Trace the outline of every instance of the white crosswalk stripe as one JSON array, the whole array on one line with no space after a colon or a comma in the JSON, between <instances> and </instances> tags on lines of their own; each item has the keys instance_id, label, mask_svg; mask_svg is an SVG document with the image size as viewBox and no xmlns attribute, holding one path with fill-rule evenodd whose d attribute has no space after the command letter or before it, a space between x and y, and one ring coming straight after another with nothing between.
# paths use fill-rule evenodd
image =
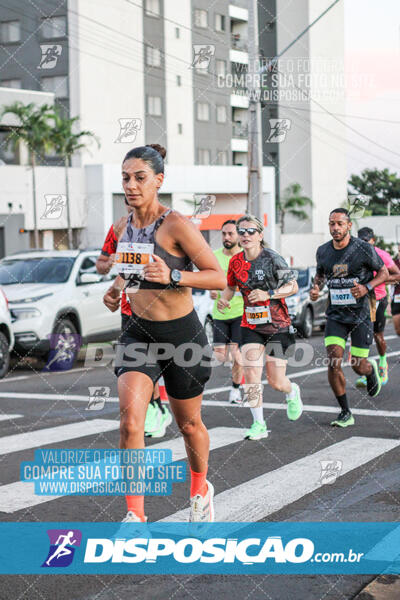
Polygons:
<instances>
[{"instance_id":1,"label":"white crosswalk stripe","mask_svg":"<svg viewBox=\"0 0 400 600\"><path fill-rule=\"evenodd\" d=\"M75 423L31 431L26 432L0 438L0 455L8 454L14 452L35 448L61 442L67 440L75 439L86 436L94 435L114 430L119 428L119 421L108 420L104 419L93 419Z\"/></svg>"},{"instance_id":2,"label":"white crosswalk stripe","mask_svg":"<svg viewBox=\"0 0 400 600\"><path fill-rule=\"evenodd\" d=\"M34 490L34 484L25 482L18 481L7 485L0 486L0 512L13 513L19 510L30 507L59 498L60 496L45 496L35 495ZM237 442L243 439L244 429L223 427L217 427L209 430L210 440L210 450L214 450ZM173 460L180 460L186 457L186 452L184 446L183 438L181 437L175 439L158 443L150 446L153 449L167 449L172 450ZM17 436L8 436L0 440L1 441L9 439ZM73 437L80 437L86 434L81 432L82 435ZM112 420L108 422L115 424ZM58 430L61 428L51 428ZM5 447L7 442L3 442ZM41 430L43 431L52 431L51 430ZM57 433L59 438L59 430Z\"/></svg>"},{"instance_id":3,"label":"white crosswalk stripe","mask_svg":"<svg viewBox=\"0 0 400 600\"><path fill-rule=\"evenodd\" d=\"M24 417L23 416L22 414L0 414L0 421L13 420L20 418Z\"/></svg>"},{"instance_id":4,"label":"white crosswalk stripe","mask_svg":"<svg viewBox=\"0 0 400 600\"><path fill-rule=\"evenodd\" d=\"M224 522L257 521L262 519L321 487L320 474L320 460L333 459L342 461L343 465L339 476L342 476L379 456L400 445L400 440L359 437L351 437L284 466L227 490L215 496L215 520ZM187 521L189 512L187 508L167 516L163 521Z\"/></svg>"}]
</instances>

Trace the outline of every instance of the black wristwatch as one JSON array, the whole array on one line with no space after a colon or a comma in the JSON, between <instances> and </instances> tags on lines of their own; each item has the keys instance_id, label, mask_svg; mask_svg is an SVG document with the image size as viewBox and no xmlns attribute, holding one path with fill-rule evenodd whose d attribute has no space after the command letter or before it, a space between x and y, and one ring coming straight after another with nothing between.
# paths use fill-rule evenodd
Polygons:
<instances>
[{"instance_id":1,"label":"black wristwatch","mask_svg":"<svg viewBox=\"0 0 400 600\"><path fill-rule=\"evenodd\" d=\"M365 283L365 287L369 290L367 291L372 292L374 288L373 288L369 282L366 285Z\"/></svg>"},{"instance_id":2,"label":"black wristwatch","mask_svg":"<svg viewBox=\"0 0 400 600\"><path fill-rule=\"evenodd\" d=\"M271 289L266 292L269 294L269 298L272 299L274 295L275 291L276 290Z\"/></svg>"},{"instance_id":3,"label":"black wristwatch","mask_svg":"<svg viewBox=\"0 0 400 600\"><path fill-rule=\"evenodd\" d=\"M175 288L178 287L179 283L180 282L182 277L182 273L177 269L173 269L170 273L170 285Z\"/></svg>"}]
</instances>

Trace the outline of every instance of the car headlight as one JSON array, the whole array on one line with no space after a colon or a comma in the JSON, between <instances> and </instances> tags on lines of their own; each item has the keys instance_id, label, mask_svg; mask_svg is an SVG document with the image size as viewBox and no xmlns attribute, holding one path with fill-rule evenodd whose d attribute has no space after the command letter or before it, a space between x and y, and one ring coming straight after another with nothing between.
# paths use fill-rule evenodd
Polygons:
<instances>
[{"instance_id":1,"label":"car headlight","mask_svg":"<svg viewBox=\"0 0 400 600\"><path fill-rule=\"evenodd\" d=\"M49 297L53 295L53 291L52 293L46 293L46 294L34 297L30 297L18 300L9 300L9 304L19 304L36 302L45 298Z\"/></svg>"},{"instance_id":2,"label":"car headlight","mask_svg":"<svg viewBox=\"0 0 400 600\"><path fill-rule=\"evenodd\" d=\"M11 309L11 315L14 321L16 320L23 319L34 318L40 316L41 314L40 310L36 308L31 307L33 308L25 307L27 308L15 308Z\"/></svg>"}]
</instances>

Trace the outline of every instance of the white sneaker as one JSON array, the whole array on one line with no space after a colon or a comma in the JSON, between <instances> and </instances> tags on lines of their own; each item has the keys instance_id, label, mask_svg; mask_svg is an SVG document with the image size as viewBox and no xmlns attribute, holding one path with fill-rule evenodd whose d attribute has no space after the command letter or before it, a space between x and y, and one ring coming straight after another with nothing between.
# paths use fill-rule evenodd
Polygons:
<instances>
[{"instance_id":1,"label":"white sneaker","mask_svg":"<svg viewBox=\"0 0 400 600\"><path fill-rule=\"evenodd\" d=\"M236 388L232 387L229 393L229 403L234 404L242 404L242 400L240 388Z\"/></svg>"},{"instance_id":2,"label":"white sneaker","mask_svg":"<svg viewBox=\"0 0 400 600\"><path fill-rule=\"evenodd\" d=\"M207 494L203 497L201 494L197 494L190 499L190 511L189 522L214 522L214 507L213 503L214 493L214 488L212 484L208 481L206 481L208 488Z\"/></svg>"},{"instance_id":3,"label":"white sneaker","mask_svg":"<svg viewBox=\"0 0 400 600\"><path fill-rule=\"evenodd\" d=\"M115 539L126 539L127 537L131 537L150 538L151 535L148 529L147 522L147 516L145 517L145 521L143 521L132 511L128 511L125 517L122 521L120 526L116 532L112 537Z\"/></svg>"},{"instance_id":4,"label":"white sneaker","mask_svg":"<svg viewBox=\"0 0 400 600\"><path fill-rule=\"evenodd\" d=\"M147 522L147 516L145 516L145 521L143 521L132 511L128 511L125 517L122 521L122 523L127 523L138 522L142 523L143 522Z\"/></svg>"}]
</instances>

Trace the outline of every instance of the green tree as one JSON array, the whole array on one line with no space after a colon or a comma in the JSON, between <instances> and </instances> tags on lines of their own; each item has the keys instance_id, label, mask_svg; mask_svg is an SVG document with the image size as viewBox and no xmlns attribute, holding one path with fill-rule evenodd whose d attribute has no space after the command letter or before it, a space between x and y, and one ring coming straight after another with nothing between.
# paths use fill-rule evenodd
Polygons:
<instances>
[{"instance_id":1,"label":"green tree","mask_svg":"<svg viewBox=\"0 0 400 600\"><path fill-rule=\"evenodd\" d=\"M70 208L69 183L69 175L68 168L71 163L71 158L74 153L82 149L95 140L99 148L100 145L98 139L93 132L85 130L80 131L76 131L79 117L68 118L63 115L58 107L55 107L52 114L53 126L52 128L50 142L56 153L63 159L65 170L65 176L67 216L68 240L68 247L71 249L73 245Z\"/></svg>"},{"instance_id":2,"label":"green tree","mask_svg":"<svg viewBox=\"0 0 400 600\"><path fill-rule=\"evenodd\" d=\"M348 182L349 186L349 194L358 194L363 195L369 198L369 203L368 208L372 215L383 215L400 214L400 179L396 173L390 173L388 169L379 170L377 169L364 169L360 175L352 174Z\"/></svg>"},{"instance_id":3,"label":"green tree","mask_svg":"<svg viewBox=\"0 0 400 600\"><path fill-rule=\"evenodd\" d=\"M12 128L8 137L6 143L16 148L21 142L27 145L29 154L29 158L32 174L34 238L35 247L39 249L39 235L37 227L36 184L36 178L35 169L38 161L43 160L45 154L51 147L50 136L51 138L51 128L49 123L49 119L53 110L51 106L47 105L38 106L34 103L30 103L26 105L21 102L15 102L9 105L3 106L0 113L2 118L6 114L14 114L19 124Z\"/></svg>"},{"instance_id":4,"label":"green tree","mask_svg":"<svg viewBox=\"0 0 400 600\"><path fill-rule=\"evenodd\" d=\"M310 218L308 212L306 212L305 208L314 206L312 200L308 197L302 194L302 189L300 183L293 183L286 187L282 194L282 198L279 199L277 207L279 212L279 221L282 235L285 231L285 219L286 215L290 215L301 221L305 221Z\"/></svg>"}]
</instances>

